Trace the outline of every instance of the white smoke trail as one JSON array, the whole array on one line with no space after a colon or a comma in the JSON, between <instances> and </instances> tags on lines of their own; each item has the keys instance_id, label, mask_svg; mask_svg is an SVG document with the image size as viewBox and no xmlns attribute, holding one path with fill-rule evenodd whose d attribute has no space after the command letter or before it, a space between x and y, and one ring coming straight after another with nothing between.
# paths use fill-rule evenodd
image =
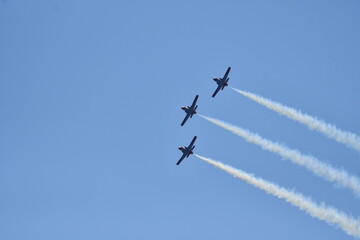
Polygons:
<instances>
[{"instance_id":1,"label":"white smoke trail","mask_svg":"<svg viewBox=\"0 0 360 240\"><path fill-rule=\"evenodd\" d=\"M247 141L256 144L260 146L264 149L270 151L279 155L285 159L291 160L293 163L297 164L306 168L310 171L323 178L331 182L335 182L340 184L350 189L360 197L360 180L355 176L351 176L345 170L336 169L331 166L327 164L322 162L316 158L308 155L303 154L297 150L289 148L280 144L263 138L257 134L251 133L250 131L241 128L210 117L199 115L201 117L243 138Z\"/></svg>"},{"instance_id":2,"label":"white smoke trail","mask_svg":"<svg viewBox=\"0 0 360 240\"><path fill-rule=\"evenodd\" d=\"M263 179L259 178L240 170L224 164L220 162L216 161L194 154L196 156L206 162L213 165L218 168L227 172L235 177L239 178L270 194L275 196L286 201L302 210L319 219L338 226L348 234L355 237L360 238L360 221L351 217L344 213L332 207L327 206L323 203L319 205L315 203L309 198L306 197L301 194L286 189Z\"/></svg>"},{"instance_id":3,"label":"white smoke trail","mask_svg":"<svg viewBox=\"0 0 360 240\"><path fill-rule=\"evenodd\" d=\"M254 101L272 110L277 112L282 115L299 122L307 126L311 129L322 133L326 136L339 142L343 143L348 146L360 152L360 137L353 133L345 131L339 129L335 126L318 119L309 115L301 113L300 111L294 109L283 105L277 102L274 102L269 99L264 98L256 95L252 93L233 88L233 90Z\"/></svg>"}]
</instances>

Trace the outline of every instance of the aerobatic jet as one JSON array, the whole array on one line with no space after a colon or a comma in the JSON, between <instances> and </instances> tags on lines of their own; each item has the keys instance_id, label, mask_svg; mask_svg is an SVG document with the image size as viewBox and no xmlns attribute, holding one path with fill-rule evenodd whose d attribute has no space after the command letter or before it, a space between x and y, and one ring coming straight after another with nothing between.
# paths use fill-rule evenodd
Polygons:
<instances>
[{"instance_id":1,"label":"aerobatic jet","mask_svg":"<svg viewBox=\"0 0 360 240\"><path fill-rule=\"evenodd\" d=\"M185 157L187 158L188 157L192 154L193 154L193 149L195 148L194 144L197 138L197 136L194 136L194 137L188 147L182 146L178 147L178 149L182 151L183 155L182 156L178 161L176 164L177 165L178 165L182 162Z\"/></svg>"},{"instance_id":2,"label":"aerobatic jet","mask_svg":"<svg viewBox=\"0 0 360 240\"><path fill-rule=\"evenodd\" d=\"M228 68L224 76L222 77L224 78L213 78L213 80L217 83L218 87L217 88L213 94L212 97L215 97L217 93L218 93L220 89L223 90L227 85L228 87L228 83L227 83L229 80L228 75L231 69L231 67L228 67Z\"/></svg>"},{"instance_id":3,"label":"aerobatic jet","mask_svg":"<svg viewBox=\"0 0 360 240\"><path fill-rule=\"evenodd\" d=\"M189 117L192 118L193 115L197 113L196 110L198 106L196 104L197 101L199 96L197 94L195 98L193 101L192 105L190 106L183 106L180 108L186 112L186 115L184 119L181 124L182 127L185 124Z\"/></svg>"}]
</instances>

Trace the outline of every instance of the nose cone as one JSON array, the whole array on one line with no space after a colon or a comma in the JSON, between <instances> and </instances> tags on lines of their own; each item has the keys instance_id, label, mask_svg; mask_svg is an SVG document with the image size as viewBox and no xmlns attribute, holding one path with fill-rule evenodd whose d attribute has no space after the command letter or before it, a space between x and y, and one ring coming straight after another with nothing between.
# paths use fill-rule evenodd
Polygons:
<instances>
[{"instance_id":1,"label":"nose cone","mask_svg":"<svg viewBox=\"0 0 360 240\"><path fill-rule=\"evenodd\" d=\"M186 107L184 106L181 107L182 110L186 110Z\"/></svg>"}]
</instances>

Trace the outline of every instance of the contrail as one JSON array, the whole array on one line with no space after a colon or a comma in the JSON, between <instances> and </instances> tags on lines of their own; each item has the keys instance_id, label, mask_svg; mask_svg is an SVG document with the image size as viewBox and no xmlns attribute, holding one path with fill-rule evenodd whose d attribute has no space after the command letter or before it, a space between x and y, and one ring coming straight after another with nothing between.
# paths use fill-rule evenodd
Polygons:
<instances>
[{"instance_id":1,"label":"contrail","mask_svg":"<svg viewBox=\"0 0 360 240\"><path fill-rule=\"evenodd\" d=\"M247 130L210 117L199 115L201 117L243 138L247 141L256 144L260 146L264 149L277 154L286 159L290 160L294 163L304 167L310 171L323 178L330 182L335 182L340 184L352 190L358 196L360 196L360 180L356 176L350 175L344 170L337 169L327 164L322 162L316 158L308 155L305 155L298 151L299 150L292 149L280 144L263 138L257 134L252 133Z\"/></svg>"},{"instance_id":2,"label":"contrail","mask_svg":"<svg viewBox=\"0 0 360 240\"><path fill-rule=\"evenodd\" d=\"M233 90L254 101L272 110L277 112L282 115L299 122L307 126L311 129L322 133L326 136L337 141L342 143L360 152L360 137L353 133L345 131L339 129L335 126L318 119L309 115L302 113L299 111L281 104L262 97L256 95L252 93L233 88Z\"/></svg>"},{"instance_id":3,"label":"contrail","mask_svg":"<svg viewBox=\"0 0 360 240\"><path fill-rule=\"evenodd\" d=\"M216 161L194 154L196 156L202 160L208 163L213 165L218 168L225 171L233 176L241 179L268 193L286 201L304 211L308 213L312 216L325 221L330 224L333 224L338 226L349 235L359 238L360 236L360 221L351 217L344 213L332 207L327 206L323 203L319 205L312 201L311 199L304 196L302 194L291 191L272 183L260 178L258 178L250 174L243 171L224 164L220 162Z\"/></svg>"}]
</instances>

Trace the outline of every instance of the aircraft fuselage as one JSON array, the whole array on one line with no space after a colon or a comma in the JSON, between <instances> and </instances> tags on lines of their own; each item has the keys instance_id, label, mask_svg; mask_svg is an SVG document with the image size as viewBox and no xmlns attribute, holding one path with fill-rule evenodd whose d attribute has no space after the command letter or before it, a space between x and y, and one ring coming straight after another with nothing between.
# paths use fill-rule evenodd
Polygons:
<instances>
[{"instance_id":1,"label":"aircraft fuselage","mask_svg":"<svg viewBox=\"0 0 360 240\"><path fill-rule=\"evenodd\" d=\"M222 87L227 86L228 86L228 83L222 78L213 78L213 79L218 85Z\"/></svg>"},{"instance_id":2,"label":"aircraft fuselage","mask_svg":"<svg viewBox=\"0 0 360 240\"><path fill-rule=\"evenodd\" d=\"M188 106L184 106L180 108L185 111L187 114L192 114L190 115L196 114L196 113L195 109L191 108Z\"/></svg>"},{"instance_id":3,"label":"aircraft fuselage","mask_svg":"<svg viewBox=\"0 0 360 240\"><path fill-rule=\"evenodd\" d=\"M181 152L182 150L182 153L187 155L187 157L191 154L193 154L193 152L190 148L182 146L178 147L178 148Z\"/></svg>"}]
</instances>

